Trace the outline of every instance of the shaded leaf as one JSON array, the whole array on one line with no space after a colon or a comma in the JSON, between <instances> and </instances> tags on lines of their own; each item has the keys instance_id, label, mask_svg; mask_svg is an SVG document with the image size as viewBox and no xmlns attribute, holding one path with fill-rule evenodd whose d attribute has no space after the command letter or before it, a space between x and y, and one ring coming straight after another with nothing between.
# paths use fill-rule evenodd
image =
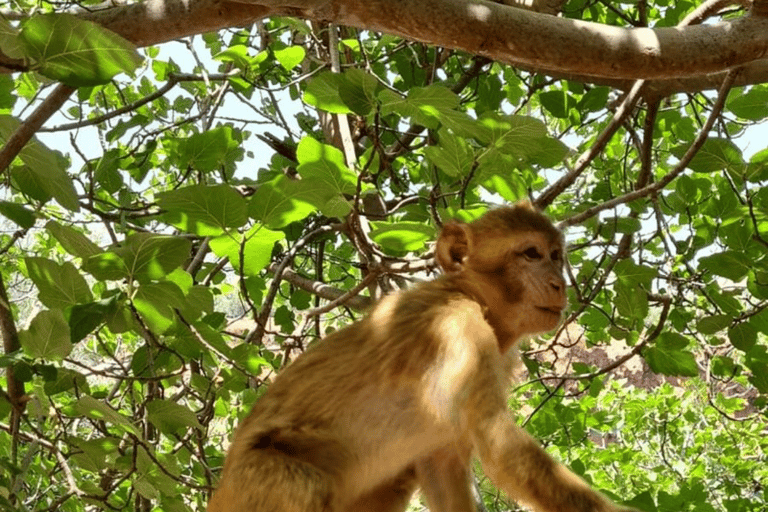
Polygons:
<instances>
[{"instance_id":1,"label":"shaded leaf","mask_svg":"<svg viewBox=\"0 0 768 512\"><path fill-rule=\"evenodd\" d=\"M25 261L29 276L38 288L39 292L38 297L46 307L62 309L84 302L88 302L92 300L90 288L84 278L71 263L65 262L60 265L53 261L43 258L35 258L27 257Z\"/></svg>"},{"instance_id":2,"label":"shaded leaf","mask_svg":"<svg viewBox=\"0 0 768 512\"><path fill-rule=\"evenodd\" d=\"M451 177L462 177L467 175L471 170L474 160L474 153L465 140L452 134L446 130L440 130L439 141L438 146L428 146L424 151L428 159L437 167Z\"/></svg>"},{"instance_id":3,"label":"shaded leaf","mask_svg":"<svg viewBox=\"0 0 768 512\"><path fill-rule=\"evenodd\" d=\"M32 358L60 361L69 355L72 349L69 327L61 310L57 309L40 311L32 320L28 329L19 332L19 339L24 352Z\"/></svg>"},{"instance_id":4,"label":"shaded leaf","mask_svg":"<svg viewBox=\"0 0 768 512\"><path fill-rule=\"evenodd\" d=\"M710 335L720 331L729 326L733 319L728 315L711 315L713 316L708 316L701 319L697 322L697 329L701 334Z\"/></svg>"},{"instance_id":5,"label":"shaded leaf","mask_svg":"<svg viewBox=\"0 0 768 512\"><path fill-rule=\"evenodd\" d=\"M764 84L759 84L754 86L744 94L728 99L726 104L726 108L743 119L752 120L761 120L768 117L768 87Z\"/></svg>"},{"instance_id":6,"label":"shaded leaf","mask_svg":"<svg viewBox=\"0 0 768 512\"><path fill-rule=\"evenodd\" d=\"M117 412L104 403L90 396L86 395L81 397L75 405L74 410L82 416L101 421L117 426L122 430L137 436L142 435L128 418Z\"/></svg>"},{"instance_id":7,"label":"shaded leaf","mask_svg":"<svg viewBox=\"0 0 768 512\"><path fill-rule=\"evenodd\" d=\"M700 267L713 273L713 274L725 277L735 282L739 281L745 277L751 268L752 263L749 257L743 253L732 251L727 251L703 257L700 260Z\"/></svg>"},{"instance_id":8,"label":"shaded leaf","mask_svg":"<svg viewBox=\"0 0 768 512\"><path fill-rule=\"evenodd\" d=\"M0 201L0 214L12 221L24 229L28 229L34 226L36 218L35 213L31 211L19 204L6 201Z\"/></svg>"},{"instance_id":9,"label":"shaded leaf","mask_svg":"<svg viewBox=\"0 0 768 512\"><path fill-rule=\"evenodd\" d=\"M698 368L693 353L686 349L688 345L688 340L679 334L664 331L653 345L643 350L642 354L646 361L654 372L666 375L681 376L698 376Z\"/></svg>"},{"instance_id":10,"label":"shaded leaf","mask_svg":"<svg viewBox=\"0 0 768 512\"><path fill-rule=\"evenodd\" d=\"M148 402L146 406L149 421L161 431L167 434L179 434L183 432L188 428L192 428L203 429L196 416L191 410L184 406L169 400L163 400L157 399Z\"/></svg>"},{"instance_id":11,"label":"shaded leaf","mask_svg":"<svg viewBox=\"0 0 768 512\"><path fill-rule=\"evenodd\" d=\"M20 167L14 167L12 174L14 180L23 192L42 201L52 197L62 206L74 212L79 210L78 198L72 181L66 172L58 154L50 149L33 137L20 151L19 157L25 165ZM0 138L6 142L18 128L20 123L16 118L5 115L0 115Z\"/></svg>"},{"instance_id":12,"label":"shaded leaf","mask_svg":"<svg viewBox=\"0 0 768 512\"><path fill-rule=\"evenodd\" d=\"M739 172L743 170L745 163L740 149L729 139L711 137L705 141L702 147L693 158L687 167L698 172L714 172L728 170ZM672 149L672 152L676 157L681 158L689 148L686 144Z\"/></svg>"},{"instance_id":13,"label":"shaded leaf","mask_svg":"<svg viewBox=\"0 0 768 512\"><path fill-rule=\"evenodd\" d=\"M138 233L129 236L121 246L90 257L83 264L83 269L91 274L99 280L116 280L123 279L136 280L142 282L159 279L181 266L189 257L191 243L183 238L143 233Z\"/></svg>"},{"instance_id":14,"label":"shaded leaf","mask_svg":"<svg viewBox=\"0 0 768 512\"><path fill-rule=\"evenodd\" d=\"M241 143L234 138L232 128L228 126L221 126L199 134L195 134L179 142L179 152L178 157L184 167L190 166L202 172L210 172L224 166L233 153L239 149Z\"/></svg>"},{"instance_id":15,"label":"shaded leaf","mask_svg":"<svg viewBox=\"0 0 768 512\"><path fill-rule=\"evenodd\" d=\"M90 240L86 235L70 226L60 224L54 221L50 221L45 224L46 229L50 232L68 253L84 259L102 252L101 248Z\"/></svg>"}]
</instances>

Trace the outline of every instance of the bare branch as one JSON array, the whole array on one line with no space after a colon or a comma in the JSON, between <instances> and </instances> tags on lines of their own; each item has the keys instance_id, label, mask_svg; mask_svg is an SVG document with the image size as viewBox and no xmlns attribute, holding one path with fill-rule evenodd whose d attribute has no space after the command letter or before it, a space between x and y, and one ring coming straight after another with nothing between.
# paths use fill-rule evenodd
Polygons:
<instances>
[{"instance_id":1,"label":"bare branch","mask_svg":"<svg viewBox=\"0 0 768 512\"><path fill-rule=\"evenodd\" d=\"M32 138L46 120L59 110L64 103L75 90L74 88L60 83L53 91L17 129L8 139L0 152L0 174L6 171L13 160L19 153L27 142Z\"/></svg>"}]
</instances>

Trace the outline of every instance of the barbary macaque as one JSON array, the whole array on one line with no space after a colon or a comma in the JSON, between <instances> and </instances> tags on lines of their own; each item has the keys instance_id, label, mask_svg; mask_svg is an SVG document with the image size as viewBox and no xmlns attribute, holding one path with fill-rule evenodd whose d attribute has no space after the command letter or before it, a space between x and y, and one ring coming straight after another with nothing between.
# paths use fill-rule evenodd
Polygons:
<instances>
[{"instance_id":1,"label":"barbary macaque","mask_svg":"<svg viewBox=\"0 0 768 512\"><path fill-rule=\"evenodd\" d=\"M470 483L470 459L475 453L495 486L540 512L615 512L628 509L619 508L549 456L514 420L507 408L506 394L511 366L510 348L523 336L556 328L566 305L563 237L557 228L528 202L495 209L469 224L446 224L436 244L436 261L445 273L436 279L390 295L381 300L365 318L326 337L284 369L237 430L225 461L221 482L208 507L209 512L403 512L417 486L422 489L431 512L469 512L475 510Z\"/></svg>"}]
</instances>

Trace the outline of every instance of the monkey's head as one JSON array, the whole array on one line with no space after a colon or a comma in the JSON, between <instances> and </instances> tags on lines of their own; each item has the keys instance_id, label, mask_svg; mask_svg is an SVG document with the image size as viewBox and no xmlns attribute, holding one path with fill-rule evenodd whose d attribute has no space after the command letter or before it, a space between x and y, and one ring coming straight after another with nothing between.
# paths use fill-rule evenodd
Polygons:
<instances>
[{"instance_id":1,"label":"monkey's head","mask_svg":"<svg viewBox=\"0 0 768 512\"><path fill-rule=\"evenodd\" d=\"M436 253L437 262L462 290L484 306L487 318L498 334L503 334L512 343L521 336L550 330L556 327L567 304L563 274L564 256L564 244L562 234L545 216L527 201L511 206L491 210L470 224L453 223L445 225L437 242Z\"/></svg>"}]
</instances>

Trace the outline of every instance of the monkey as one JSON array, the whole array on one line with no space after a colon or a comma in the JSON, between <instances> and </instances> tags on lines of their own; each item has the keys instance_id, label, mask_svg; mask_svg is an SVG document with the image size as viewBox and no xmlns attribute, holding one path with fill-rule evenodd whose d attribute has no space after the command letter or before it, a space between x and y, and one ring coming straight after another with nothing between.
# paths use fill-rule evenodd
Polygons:
<instances>
[{"instance_id":1,"label":"monkey","mask_svg":"<svg viewBox=\"0 0 768 512\"><path fill-rule=\"evenodd\" d=\"M615 505L550 456L517 424L507 407L506 394L515 342L528 335L548 331L558 326L567 303L563 266L565 258L563 234L528 201L490 210L470 223L445 223L436 243L434 255L443 275L382 298L363 319L330 334L312 346L282 371L237 429L227 454L219 486L210 500L207 512L396 512L405 510L415 490L420 486L431 512L470 512L476 510L471 490L470 462L474 454L495 486L540 512L616 512L633 510Z\"/></svg>"}]
</instances>

